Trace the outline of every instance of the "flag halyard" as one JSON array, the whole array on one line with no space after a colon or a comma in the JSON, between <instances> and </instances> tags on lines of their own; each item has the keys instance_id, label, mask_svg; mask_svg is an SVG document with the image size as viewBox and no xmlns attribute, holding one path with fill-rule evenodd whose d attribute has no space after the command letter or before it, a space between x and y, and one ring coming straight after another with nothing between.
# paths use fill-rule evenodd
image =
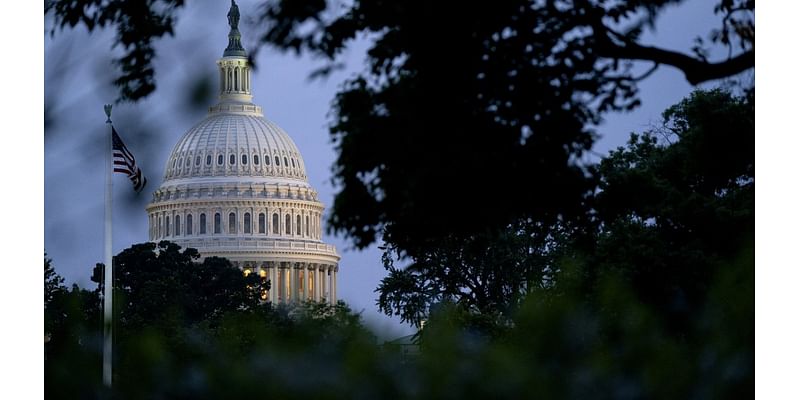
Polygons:
<instances>
[{"instance_id":1,"label":"flag halyard","mask_svg":"<svg viewBox=\"0 0 800 400\"><path fill-rule=\"evenodd\" d=\"M113 126L112 124L113 165L113 171L126 174L133 183L134 189L137 193L141 192L146 185L147 181L141 170L136 164L134 156L127 148Z\"/></svg>"}]
</instances>

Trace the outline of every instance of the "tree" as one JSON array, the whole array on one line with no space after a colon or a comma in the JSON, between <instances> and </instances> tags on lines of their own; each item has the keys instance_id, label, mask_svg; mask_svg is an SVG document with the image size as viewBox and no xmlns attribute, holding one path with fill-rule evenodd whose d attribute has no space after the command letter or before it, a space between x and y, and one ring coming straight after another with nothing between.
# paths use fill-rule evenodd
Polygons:
<instances>
[{"instance_id":1,"label":"tree","mask_svg":"<svg viewBox=\"0 0 800 400\"><path fill-rule=\"evenodd\" d=\"M501 320L510 316L520 302L534 289L548 284L552 276L553 254L557 253L564 227L538 227L528 221L521 221L506 231L494 232L463 238L449 237L437 243L431 250L414 252L422 255L414 257L403 267L395 266L398 250L387 244L384 248L383 263L389 275L382 279L376 291L379 295L377 302L379 309L387 315L399 315L402 322L409 322L419 327L422 321L429 318L434 308L451 303L463 310L465 315L491 319L490 327L502 325Z\"/></svg>"},{"instance_id":2,"label":"tree","mask_svg":"<svg viewBox=\"0 0 800 400\"><path fill-rule=\"evenodd\" d=\"M479 2L437 1L355 1L348 5L317 0L266 2L258 19L267 28L260 41L283 48L320 56L331 61L320 69L320 74L333 70L352 39L366 33L375 39L368 53L369 70L346 82L334 102L334 120L330 130L339 155L334 166L334 180L339 188L329 221L332 230L349 236L358 248L371 244L381 236L404 253L453 234L469 237L485 229L501 229L523 218L547 225L585 210L585 197L593 190L592 169L579 161L596 137L592 128L608 111L627 110L638 106L637 82L650 74L634 75L634 62L652 63L651 71L663 65L680 69L692 84L728 77L754 66L754 0L720 0L712 11L721 15L720 27L710 29L711 44L729 48L729 58L719 61L709 60L707 44L699 38L693 54L684 54L641 44L641 34L665 8L682 0L624 1L585 0L575 1L505 1L488 7ZM117 79L123 100L137 100L154 90L151 41L171 32L175 17L184 1L132 1L62 0L48 3L58 26L114 26L127 54L119 60L123 74Z\"/></svg>"},{"instance_id":3,"label":"tree","mask_svg":"<svg viewBox=\"0 0 800 400\"><path fill-rule=\"evenodd\" d=\"M210 324L214 326L225 313L243 310L254 310L262 306L260 297L262 290L270 290L270 281L263 282L254 274L246 276L226 259L211 256L198 263L199 253L194 249L189 248L181 250L180 246L168 241L162 241L157 244L151 242L134 245L114 256L115 278L115 292L119 325L129 330L137 330L150 326L171 330L199 324Z\"/></svg>"},{"instance_id":4,"label":"tree","mask_svg":"<svg viewBox=\"0 0 800 400\"><path fill-rule=\"evenodd\" d=\"M52 259L48 259L45 252L44 265L44 296L45 294L44 302L45 310L47 310L48 305L52 302L54 298L60 291L65 290L63 277L57 274L52 264Z\"/></svg>"}]
</instances>

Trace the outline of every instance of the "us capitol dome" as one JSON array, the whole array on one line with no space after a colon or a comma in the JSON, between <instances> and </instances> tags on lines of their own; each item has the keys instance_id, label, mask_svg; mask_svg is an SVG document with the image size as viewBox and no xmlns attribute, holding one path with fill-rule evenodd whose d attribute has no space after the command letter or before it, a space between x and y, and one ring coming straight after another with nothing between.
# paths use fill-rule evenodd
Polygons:
<instances>
[{"instance_id":1,"label":"us capitol dome","mask_svg":"<svg viewBox=\"0 0 800 400\"><path fill-rule=\"evenodd\" d=\"M309 184L303 158L290 136L276 124L264 118L261 107L252 103L251 72L238 28L239 14L238 7L233 1L228 16L230 28L228 45L218 62L220 82L219 102L209 108L208 115L180 138L168 158L161 186L154 192L152 201L147 207L150 241L169 240L185 248L190 247L198 250L203 258L214 256L227 258L246 274L255 273L272 281L271 291L262 294L262 298L276 303L310 299L335 303L339 255L335 247L322 241L322 218L324 207L313 187Z\"/></svg>"}]
</instances>

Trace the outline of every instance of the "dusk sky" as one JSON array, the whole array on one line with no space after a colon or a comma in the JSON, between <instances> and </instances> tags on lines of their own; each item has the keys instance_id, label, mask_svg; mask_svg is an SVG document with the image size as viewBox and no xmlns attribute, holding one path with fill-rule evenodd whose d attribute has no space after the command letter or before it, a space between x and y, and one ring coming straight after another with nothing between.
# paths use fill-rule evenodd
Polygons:
<instances>
[{"instance_id":1,"label":"dusk sky","mask_svg":"<svg viewBox=\"0 0 800 400\"><path fill-rule=\"evenodd\" d=\"M55 37L45 36L45 212L44 216L45 250L59 273L69 281L89 288L92 267L103 258L103 199L104 135L109 134L102 108L118 95L111 82L114 73L110 61L121 49L110 50L114 33L108 30L89 33L83 27L73 30L57 31ZM149 183L144 191L136 197L127 178L119 174L114 177L113 253L147 240L147 216L144 209L161 182L167 157L178 139L205 115L206 108L215 103L218 89L216 60L220 58L227 43L229 1L189 1L180 12L175 35L157 42L156 75L158 88L154 94L137 104L117 104L113 111L115 127L137 159ZM363 38L348 50L345 69L322 81L308 81L308 74L323 63L319 60L279 53L265 46L258 54L257 69L252 75L254 102L263 107L265 118L282 127L296 143L304 158L310 183L319 193L321 201L328 207L332 204L334 189L330 181L330 168L336 156L327 131L331 101L341 82L364 67L363 58L368 42ZM340 252L339 297L362 314L366 321L388 338L412 332L412 328L377 312L375 288L385 273L380 261L380 251L374 246L364 251L355 251L343 238L325 235L323 241L336 245ZM682 73L669 67L663 67L640 84L642 106L632 113L608 115L607 121L597 129L602 136L594 148L595 154L605 154L611 149L624 144L631 131L640 132L657 123L661 112L691 92L692 88L684 79ZM646 33L644 42L688 53L696 36L706 36L719 19L713 15L714 0L692 0L678 8L669 9L658 19L656 29ZM252 51L257 28L248 22L260 0L241 0L239 6L243 17L240 25L245 49ZM45 19L45 30L49 33L53 23Z\"/></svg>"}]
</instances>

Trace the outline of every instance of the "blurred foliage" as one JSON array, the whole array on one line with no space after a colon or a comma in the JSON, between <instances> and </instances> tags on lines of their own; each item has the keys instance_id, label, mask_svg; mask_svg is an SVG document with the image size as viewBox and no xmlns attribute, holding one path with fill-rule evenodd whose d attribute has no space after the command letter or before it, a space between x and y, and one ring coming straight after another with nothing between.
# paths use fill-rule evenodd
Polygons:
<instances>
[{"instance_id":1,"label":"blurred foliage","mask_svg":"<svg viewBox=\"0 0 800 400\"><path fill-rule=\"evenodd\" d=\"M662 318L656 309L638 301L630 284L618 274L604 276L595 295L588 298L581 288L583 278L578 263L564 263L557 276L560 286L534 291L493 337L465 322L475 321L468 310L454 303L444 303L435 310L419 337L421 351L414 357L402 356L396 347L381 346L344 303L265 307L263 312L232 311L222 316L216 330L205 325L185 326L171 333L151 327L125 333L133 339L117 342L113 393L106 392L100 382L99 320L73 325L56 348L51 343L45 365L47 398L97 398L109 395L121 399L185 398L190 399L244 398L321 399L384 398L614 398L748 398L753 396L753 247L744 249L730 264L720 264L702 304L688 326L678 335L664 328ZM99 315L97 305L84 303L85 308Z\"/></svg>"}]
</instances>

